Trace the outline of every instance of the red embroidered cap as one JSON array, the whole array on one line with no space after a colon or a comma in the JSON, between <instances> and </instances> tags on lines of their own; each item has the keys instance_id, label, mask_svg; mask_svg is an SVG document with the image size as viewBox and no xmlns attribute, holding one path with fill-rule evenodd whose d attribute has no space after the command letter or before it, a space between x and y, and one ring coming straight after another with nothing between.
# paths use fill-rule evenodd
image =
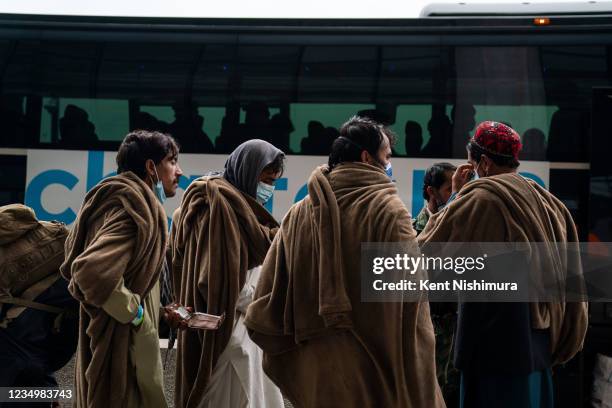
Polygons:
<instances>
[{"instance_id":1,"label":"red embroidered cap","mask_svg":"<svg viewBox=\"0 0 612 408\"><path fill-rule=\"evenodd\" d=\"M505 124L493 121L485 121L478 125L470 142L475 144L479 147L488 152L499 156L512 157L517 160L522 147L520 137L516 131Z\"/></svg>"}]
</instances>

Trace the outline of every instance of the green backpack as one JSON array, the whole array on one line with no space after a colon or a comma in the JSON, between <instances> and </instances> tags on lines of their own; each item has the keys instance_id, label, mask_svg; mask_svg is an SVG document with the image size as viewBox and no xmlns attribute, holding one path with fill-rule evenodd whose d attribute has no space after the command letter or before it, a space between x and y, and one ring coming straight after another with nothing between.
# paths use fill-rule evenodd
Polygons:
<instances>
[{"instance_id":1,"label":"green backpack","mask_svg":"<svg viewBox=\"0 0 612 408\"><path fill-rule=\"evenodd\" d=\"M59 314L64 313L63 309L32 301L60 278L59 269L64 260L64 245L68 232L64 224L57 222L38 221L32 209L20 204L13 204L0 207L0 307L13 306L5 313L9 321L16 317L27 307ZM0 326L6 326L7 318Z\"/></svg>"}]
</instances>

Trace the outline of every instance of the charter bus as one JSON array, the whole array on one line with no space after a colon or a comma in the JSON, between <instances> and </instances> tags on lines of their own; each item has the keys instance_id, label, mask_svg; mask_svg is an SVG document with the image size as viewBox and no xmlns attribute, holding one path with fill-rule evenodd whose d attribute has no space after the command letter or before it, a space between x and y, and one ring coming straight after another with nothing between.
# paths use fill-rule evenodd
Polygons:
<instances>
[{"instance_id":1,"label":"charter bus","mask_svg":"<svg viewBox=\"0 0 612 408\"><path fill-rule=\"evenodd\" d=\"M435 161L465 162L467 141L476 124L484 119L506 122L520 133L524 147L520 170L548 188L567 205L576 220L582 241L612 241L612 6L603 3L587 2L573 5L429 5L419 18L373 19L291 19L96 17L0 14L0 205L21 201L33 207L39 217L72 223L86 190L114 171L114 153L125 134L134 128L169 132L181 143L182 193L192 179L207 171L222 168L227 153L244 140L255 137L268 140L288 153L288 169L278 186L271 211L279 219L294 201L306 195L305 183L313 166L325 162L331 141L338 135L338 127L352 115L364 115L389 125L398 136L393 162L397 186L410 211L416 215L423 204L420 190L424 169ZM612 309L603 303L591 306L591 325L585 351L555 374L558 407L576 407L588 404L593 357L596 352L612 354ZM165 208L178 205L178 197Z\"/></svg>"}]
</instances>

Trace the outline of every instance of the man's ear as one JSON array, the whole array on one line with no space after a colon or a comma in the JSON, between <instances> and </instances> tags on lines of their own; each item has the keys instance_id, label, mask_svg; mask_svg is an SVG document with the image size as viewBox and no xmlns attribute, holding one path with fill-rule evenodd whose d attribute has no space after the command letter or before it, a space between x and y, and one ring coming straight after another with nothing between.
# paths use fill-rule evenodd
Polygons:
<instances>
[{"instance_id":1,"label":"man's ear","mask_svg":"<svg viewBox=\"0 0 612 408\"><path fill-rule=\"evenodd\" d=\"M434 187L428 186L427 185L426 190L427 194L429 198L428 202L433 197L435 192L433 188Z\"/></svg>"},{"instance_id":2,"label":"man's ear","mask_svg":"<svg viewBox=\"0 0 612 408\"><path fill-rule=\"evenodd\" d=\"M155 178L153 176L155 173L155 165L153 161L154 160L149 159L145 161L145 168L147 177L150 177L151 179Z\"/></svg>"},{"instance_id":3,"label":"man's ear","mask_svg":"<svg viewBox=\"0 0 612 408\"><path fill-rule=\"evenodd\" d=\"M370 155L366 150L363 150L361 153L361 161L365 163L371 164L371 160Z\"/></svg>"},{"instance_id":4,"label":"man's ear","mask_svg":"<svg viewBox=\"0 0 612 408\"><path fill-rule=\"evenodd\" d=\"M483 166L482 166L484 173L485 171L485 176L488 176L490 172L492 163L492 161L487 155L483 154L481 156L481 161L483 162Z\"/></svg>"}]
</instances>

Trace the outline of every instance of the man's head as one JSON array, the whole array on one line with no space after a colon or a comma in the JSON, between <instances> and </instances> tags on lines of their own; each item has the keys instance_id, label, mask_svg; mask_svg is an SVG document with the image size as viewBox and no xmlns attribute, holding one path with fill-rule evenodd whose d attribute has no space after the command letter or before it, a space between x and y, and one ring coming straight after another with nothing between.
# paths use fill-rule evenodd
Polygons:
<instances>
[{"instance_id":1,"label":"man's head","mask_svg":"<svg viewBox=\"0 0 612 408\"><path fill-rule=\"evenodd\" d=\"M269 185L274 185L277 180L281 177L284 171L285 165L285 156L280 154L279 153L273 161L264 167L259 176L259 181L265 183Z\"/></svg>"},{"instance_id":2,"label":"man's head","mask_svg":"<svg viewBox=\"0 0 612 408\"><path fill-rule=\"evenodd\" d=\"M347 162L362 162L384 168L390 163L391 153L391 149L394 144L396 139L394 134L384 126L369 119L355 116L348 120L340 129L340 136L333 143L329 159L329 167L332 169L339 164Z\"/></svg>"},{"instance_id":3,"label":"man's head","mask_svg":"<svg viewBox=\"0 0 612 408\"><path fill-rule=\"evenodd\" d=\"M175 140L170 135L154 131L135 130L127 135L124 139L117 154L116 159L119 174L129 171L134 173L152 187L159 181L161 181L165 195L169 197L175 196L179 178L183 174L177 162L178 158L179 148Z\"/></svg>"},{"instance_id":4,"label":"man's head","mask_svg":"<svg viewBox=\"0 0 612 408\"><path fill-rule=\"evenodd\" d=\"M269 200L273 194L275 182L280 178L284 170L285 162L285 156L282 151L266 141L258 139L251 139L238 146L230 155L225 164L224 178L238 189L254 198L263 204Z\"/></svg>"},{"instance_id":5,"label":"man's head","mask_svg":"<svg viewBox=\"0 0 612 408\"><path fill-rule=\"evenodd\" d=\"M519 167L518 155L522 147L520 137L517 132L510 127L502 123L490 121L486 121L479 124L476 129L473 137L467 145L468 157L468 161L481 178L498 174L513 172Z\"/></svg>"},{"instance_id":6,"label":"man's head","mask_svg":"<svg viewBox=\"0 0 612 408\"><path fill-rule=\"evenodd\" d=\"M434 164L426 170L424 178L423 192L423 196L427 203L429 210L433 213L437 212L439 208L447 202L451 194L451 180L457 166L444 162Z\"/></svg>"}]
</instances>

